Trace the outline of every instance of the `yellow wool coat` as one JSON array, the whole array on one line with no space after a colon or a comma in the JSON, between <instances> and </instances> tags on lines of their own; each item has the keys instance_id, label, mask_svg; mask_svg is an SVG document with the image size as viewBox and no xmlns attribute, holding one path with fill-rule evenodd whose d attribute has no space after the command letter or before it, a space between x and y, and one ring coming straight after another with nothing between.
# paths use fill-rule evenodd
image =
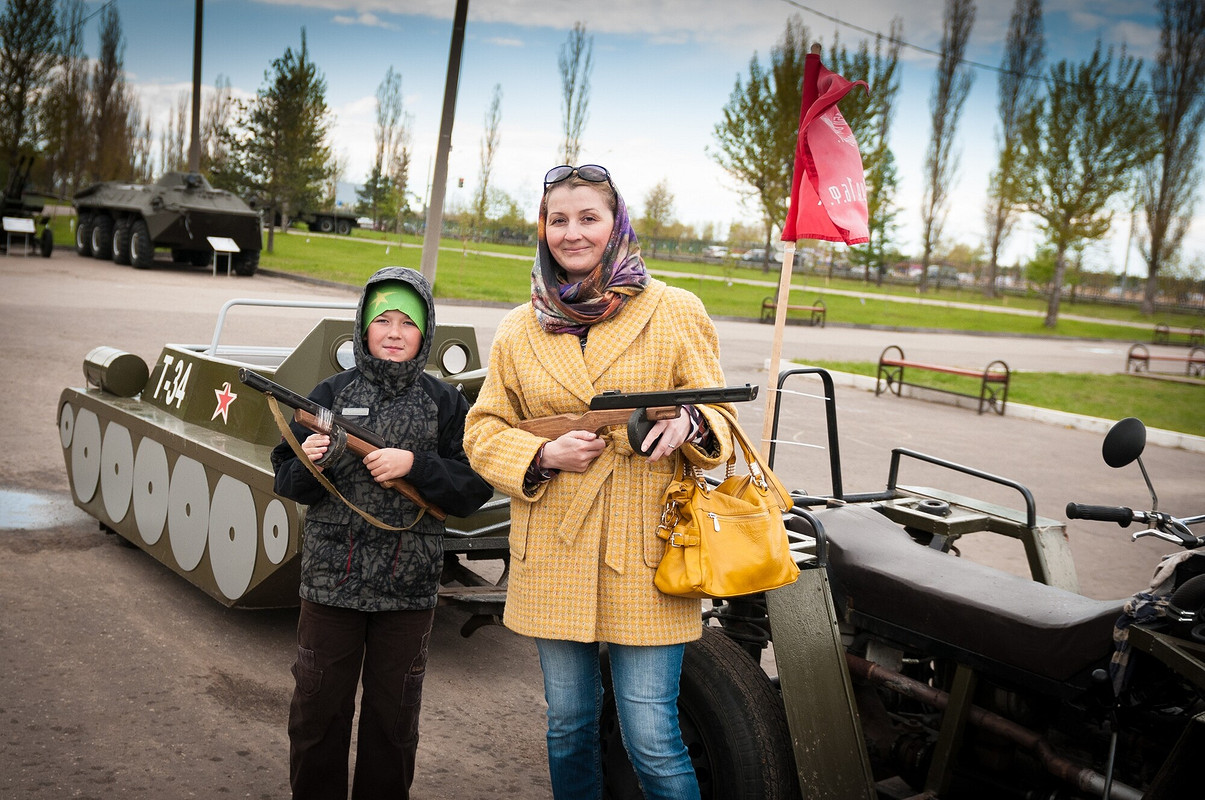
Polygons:
<instances>
[{"instance_id":1,"label":"yellow wool coat","mask_svg":"<svg viewBox=\"0 0 1205 800\"><path fill-rule=\"evenodd\" d=\"M678 456L653 463L631 451L623 425L606 432L607 447L584 474L562 472L527 496L522 488L527 469L545 439L514 427L523 419L587 411L592 396L610 390L633 392L723 386L716 331L701 302L692 294L652 279L644 291L630 299L616 316L591 327L584 352L576 335L545 333L530 304L515 309L501 322L491 349L486 380L467 417L464 444L473 468L511 499L510 568L504 624L516 632L533 637L639 645L674 644L697 639L701 634L700 601L661 594L652 579L666 544L656 536L663 492L683 456L707 470L729 459L732 445L726 422L708 406L699 406L721 447L709 455L692 444L681 447Z\"/></svg>"}]
</instances>

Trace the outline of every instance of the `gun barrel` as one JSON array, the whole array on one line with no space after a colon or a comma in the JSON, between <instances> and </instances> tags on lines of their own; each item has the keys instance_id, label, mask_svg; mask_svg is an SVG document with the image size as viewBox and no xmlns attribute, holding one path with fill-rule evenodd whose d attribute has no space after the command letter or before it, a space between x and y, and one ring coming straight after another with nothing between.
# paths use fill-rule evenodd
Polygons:
<instances>
[{"instance_id":1,"label":"gun barrel","mask_svg":"<svg viewBox=\"0 0 1205 800\"><path fill-rule=\"evenodd\" d=\"M274 397L281 403L298 411L304 411L319 420L330 413L315 402L249 369L240 368L238 372L239 380L251 388L264 394ZM349 434L363 440L377 449L385 447L386 443L382 437L375 432L335 415L330 415L333 423Z\"/></svg>"},{"instance_id":2,"label":"gun barrel","mask_svg":"<svg viewBox=\"0 0 1205 800\"><path fill-rule=\"evenodd\" d=\"M750 401L756 398L759 386L748 384L743 386L719 387L636 393L625 393L617 391L609 391L593 396L590 405L590 410L626 409L671 406L707 404Z\"/></svg>"},{"instance_id":3,"label":"gun barrel","mask_svg":"<svg viewBox=\"0 0 1205 800\"><path fill-rule=\"evenodd\" d=\"M246 368L239 368L238 374L239 379L242 383L255 390L274 397L280 402L296 410L302 410L317 416L322 409L317 403L277 383L254 371Z\"/></svg>"}]
</instances>

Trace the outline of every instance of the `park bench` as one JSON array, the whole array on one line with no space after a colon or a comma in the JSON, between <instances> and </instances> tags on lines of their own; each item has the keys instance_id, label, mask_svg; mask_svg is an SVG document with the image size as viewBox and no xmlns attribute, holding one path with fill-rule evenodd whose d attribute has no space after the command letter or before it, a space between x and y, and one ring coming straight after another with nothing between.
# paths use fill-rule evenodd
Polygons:
<instances>
[{"instance_id":1,"label":"park bench","mask_svg":"<svg viewBox=\"0 0 1205 800\"><path fill-rule=\"evenodd\" d=\"M891 345L884 349L880 355L876 380L876 396L886 391L901 396L901 388L906 385L922 389L967 397L975 399L976 395L951 389L916 383L907 379L907 370L921 370L979 379L978 413L982 414L986 406L990 407L1000 415L1004 415L1010 378L1010 371L1006 363L1000 360L991 361L984 370L978 370L912 361L906 359L900 346Z\"/></svg>"},{"instance_id":2,"label":"park bench","mask_svg":"<svg viewBox=\"0 0 1205 800\"><path fill-rule=\"evenodd\" d=\"M1191 377L1205 378L1205 346L1194 346L1187 355L1152 355L1144 344L1133 344L1127 354L1126 371L1136 373L1151 372L1161 363L1184 364L1184 375Z\"/></svg>"},{"instance_id":3,"label":"park bench","mask_svg":"<svg viewBox=\"0 0 1205 800\"><path fill-rule=\"evenodd\" d=\"M810 313L809 325L824 327L826 320L826 307L824 301L819 297L810 305L787 304L786 308L788 313L794 311ZM776 298L766 297L762 302L760 322L773 322L777 307Z\"/></svg>"},{"instance_id":4,"label":"park bench","mask_svg":"<svg viewBox=\"0 0 1205 800\"><path fill-rule=\"evenodd\" d=\"M1205 346L1205 329L1199 326L1190 329L1180 328L1172 329L1168 325L1160 323L1155 325L1153 339L1153 344L1174 345L1185 345L1190 347ZM1183 339L1173 339L1172 335L1182 335Z\"/></svg>"}]
</instances>

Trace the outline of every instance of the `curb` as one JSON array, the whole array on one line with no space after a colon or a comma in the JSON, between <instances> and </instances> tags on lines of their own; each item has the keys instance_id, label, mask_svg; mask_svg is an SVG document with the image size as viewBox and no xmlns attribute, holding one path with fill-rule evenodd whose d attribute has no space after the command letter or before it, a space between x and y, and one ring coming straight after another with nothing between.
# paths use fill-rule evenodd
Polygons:
<instances>
[{"instance_id":1,"label":"curb","mask_svg":"<svg viewBox=\"0 0 1205 800\"><path fill-rule=\"evenodd\" d=\"M1063 427L1099 433L1103 436L1116 421L1016 403L1007 402L1006 415L1014 418L1031 420ZM1147 427L1147 443L1159 446L1205 454L1205 437L1155 428ZM834 384L874 392L878 381L869 376L830 371ZM977 399L949 398L942 397L935 401L973 409L977 409ZM919 393L909 386L902 386L902 396L919 397ZM929 394L925 394L925 399L930 399Z\"/></svg>"}]
</instances>

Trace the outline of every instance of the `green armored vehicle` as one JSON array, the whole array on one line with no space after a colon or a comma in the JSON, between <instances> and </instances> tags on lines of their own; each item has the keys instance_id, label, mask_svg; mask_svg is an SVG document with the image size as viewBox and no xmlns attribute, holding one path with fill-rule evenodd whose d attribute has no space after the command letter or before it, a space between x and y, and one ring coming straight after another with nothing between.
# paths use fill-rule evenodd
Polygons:
<instances>
[{"instance_id":1,"label":"green armored vehicle","mask_svg":"<svg viewBox=\"0 0 1205 800\"><path fill-rule=\"evenodd\" d=\"M262 245L260 215L236 195L224 190L214 189L202 175L195 173L169 172L152 185L111 182L98 183L77 192L73 200L78 216L76 235L76 253L145 269L153 266L155 248L169 248L174 262L226 269L242 276L252 276L257 269Z\"/></svg>"},{"instance_id":2,"label":"green armored vehicle","mask_svg":"<svg viewBox=\"0 0 1205 800\"><path fill-rule=\"evenodd\" d=\"M240 382L240 369L251 371L304 396L323 378L351 366L354 304L236 299L222 307L211 344L166 344L156 362L149 367L139 356L103 346L92 349L83 360L87 387L64 389L58 408L58 427L74 503L99 521L102 528L135 545L226 606L244 608L297 606L303 507L274 495L269 453L282 437L264 396ZM469 521L448 517L443 602L467 604L486 622L501 612L504 590L495 584L503 573L510 513L505 499L491 501ZM323 318L295 348L227 345L220 342L227 311L236 305L346 309L347 318ZM429 369L474 398L484 376L474 331L470 326L438 325ZM496 559L494 575L487 579L465 568L463 560Z\"/></svg>"}]
</instances>

